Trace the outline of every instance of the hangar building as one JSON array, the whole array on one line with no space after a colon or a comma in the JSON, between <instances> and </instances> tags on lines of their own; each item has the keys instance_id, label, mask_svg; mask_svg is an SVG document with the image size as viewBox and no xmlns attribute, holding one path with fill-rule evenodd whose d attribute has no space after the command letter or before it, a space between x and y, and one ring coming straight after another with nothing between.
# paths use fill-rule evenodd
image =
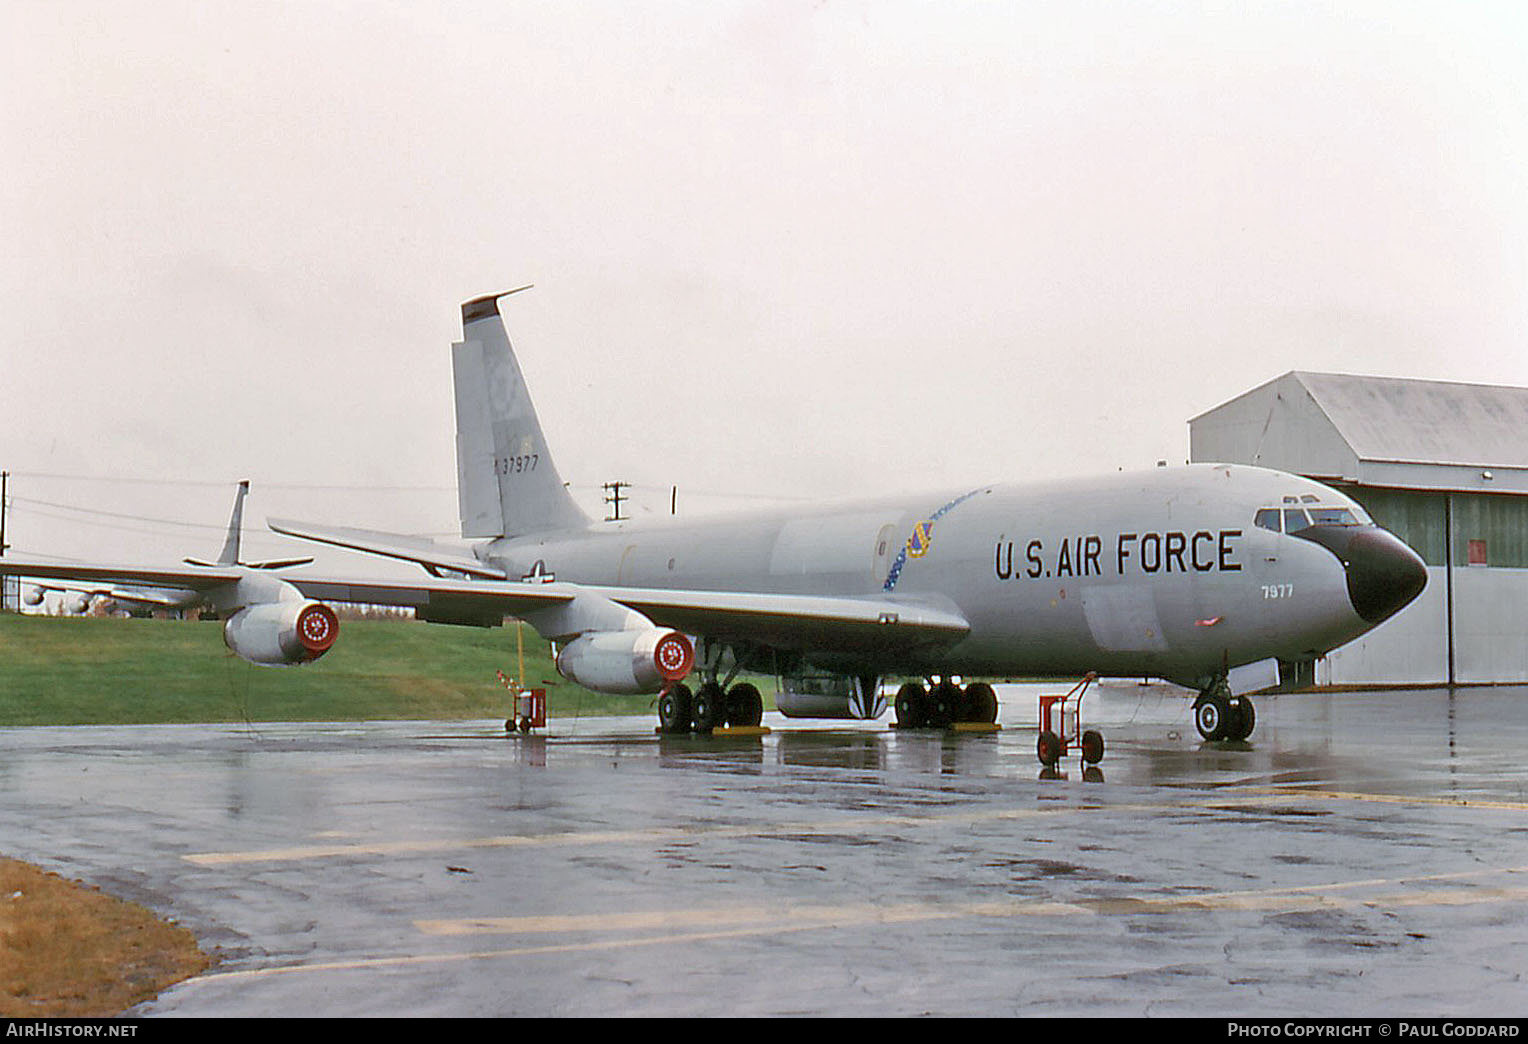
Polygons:
<instances>
[{"instance_id":1,"label":"hangar building","mask_svg":"<svg viewBox=\"0 0 1528 1044\"><path fill-rule=\"evenodd\" d=\"M1254 464L1304 475L1343 490L1421 555L1428 567L1429 585L1416 602L1365 636L1313 664L1285 665L1285 684L1482 684L1528 682L1528 389L1295 371L1277 378L1190 420L1190 454L1192 461Z\"/></svg>"}]
</instances>

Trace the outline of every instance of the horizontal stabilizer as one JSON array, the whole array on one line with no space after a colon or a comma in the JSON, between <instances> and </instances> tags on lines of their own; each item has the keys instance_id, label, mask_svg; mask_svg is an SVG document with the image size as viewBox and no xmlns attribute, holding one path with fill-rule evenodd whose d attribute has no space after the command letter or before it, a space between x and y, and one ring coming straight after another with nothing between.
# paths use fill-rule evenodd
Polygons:
<instances>
[{"instance_id":1,"label":"horizontal stabilizer","mask_svg":"<svg viewBox=\"0 0 1528 1044\"><path fill-rule=\"evenodd\" d=\"M276 570L309 564L314 561L313 557L304 557L266 560L254 562L240 562L236 564L252 569L267 570ZM188 557L184 559L186 564L202 567L215 567L225 564L208 562Z\"/></svg>"},{"instance_id":2,"label":"horizontal stabilizer","mask_svg":"<svg viewBox=\"0 0 1528 1044\"><path fill-rule=\"evenodd\" d=\"M278 519L267 519L268 526L277 533L348 549L415 563L437 576L447 573L457 573L484 579L504 579L506 574L500 569L476 559L467 548L442 544L430 539L350 527L328 526Z\"/></svg>"}]
</instances>

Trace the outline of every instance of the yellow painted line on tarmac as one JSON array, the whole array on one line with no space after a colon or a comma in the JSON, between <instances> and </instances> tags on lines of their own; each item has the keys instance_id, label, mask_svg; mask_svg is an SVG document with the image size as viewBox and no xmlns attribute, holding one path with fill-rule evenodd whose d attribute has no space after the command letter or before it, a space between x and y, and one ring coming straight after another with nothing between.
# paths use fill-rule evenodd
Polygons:
<instances>
[{"instance_id":1,"label":"yellow painted line on tarmac","mask_svg":"<svg viewBox=\"0 0 1528 1044\"><path fill-rule=\"evenodd\" d=\"M954 822L1028 819L1082 811L1089 806L1068 805L1050 808L993 810L937 816L900 815L853 817L831 821L734 825L693 824L679 827L624 831L593 831L455 839L306 845L250 851L194 853L181 857L188 862L207 867L267 862L286 862L332 858L421 854L468 849L573 846L594 846L608 844L659 843L706 838L765 837L776 835L829 835L878 828L919 828Z\"/></svg>"},{"instance_id":2,"label":"yellow painted line on tarmac","mask_svg":"<svg viewBox=\"0 0 1528 1044\"><path fill-rule=\"evenodd\" d=\"M1407 883L1396 879L1366 879L1291 888L1157 897L1088 898L1068 902L1020 901L936 904L856 904L785 907L737 907L708 910L659 910L612 913L426 920L414 922L421 933L435 938L499 935L551 937L603 933L605 937L528 943L520 946L453 953L403 955L215 972L184 982L182 987L288 975L371 970L685 944L816 930L892 926L940 920L1086 916L1098 917L1191 912L1293 913L1325 909L1451 907L1497 903L1520 903L1528 898L1528 887L1456 887L1404 890L1353 896L1341 894L1352 890L1381 888ZM1440 881L1528 873L1528 866L1435 875L1406 881Z\"/></svg>"},{"instance_id":3,"label":"yellow painted line on tarmac","mask_svg":"<svg viewBox=\"0 0 1528 1044\"><path fill-rule=\"evenodd\" d=\"M1305 796L1310 798L1343 801L1386 803L1438 807L1473 808L1496 810L1528 812L1528 803L1454 797L1430 797L1414 795L1386 794L1331 790L1319 787L1308 788L1297 786L1289 786L1256 791L1260 793L1275 793L1288 796Z\"/></svg>"},{"instance_id":4,"label":"yellow painted line on tarmac","mask_svg":"<svg viewBox=\"0 0 1528 1044\"><path fill-rule=\"evenodd\" d=\"M1294 800L1369 801L1516 811L1528 811L1528 804L1370 794L1293 787L1214 793L1198 800L1124 804L1057 803L1048 807L979 810L938 815L909 815L859 816L827 821L736 825L693 824L679 827L616 831L588 831L545 834L365 842L336 842L244 851L192 853L181 857L191 864L208 867L353 858L421 855L464 850L671 843L691 840L782 835L831 835L878 829L921 829L953 824L964 825L1093 813L1184 812Z\"/></svg>"}]
</instances>

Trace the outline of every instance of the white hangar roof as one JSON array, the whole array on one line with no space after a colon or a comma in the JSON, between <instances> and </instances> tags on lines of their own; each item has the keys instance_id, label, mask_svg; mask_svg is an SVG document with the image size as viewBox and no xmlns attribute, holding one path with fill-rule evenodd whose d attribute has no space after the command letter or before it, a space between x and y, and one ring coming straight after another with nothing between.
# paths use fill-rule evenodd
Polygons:
<instances>
[{"instance_id":1,"label":"white hangar roof","mask_svg":"<svg viewBox=\"0 0 1528 1044\"><path fill-rule=\"evenodd\" d=\"M1256 464L1328 480L1394 488L1528 493L1528 388L1292 371L1190 420L1190 456L1194 461Z\"/></svg>"}]
</instances>

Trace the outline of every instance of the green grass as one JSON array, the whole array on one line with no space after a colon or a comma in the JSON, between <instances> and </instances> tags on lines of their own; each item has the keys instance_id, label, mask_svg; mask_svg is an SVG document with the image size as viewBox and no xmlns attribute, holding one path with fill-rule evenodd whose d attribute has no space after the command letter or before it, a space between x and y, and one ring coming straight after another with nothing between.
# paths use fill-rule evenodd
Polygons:
<instances>
[{"instance_id":1,"label":"green grass","mask_svg":"<svg viewBox=\"0 0 1528 1044\"><path fill-rule=\"evenodd\" d=\"M497 681L496 670L514 676L517 661L515 626L485 629L397 621L343 620L338 643L320 661L298 668L259 668L235 657L223 643L220 623L147 619L49 617L0 613L0 725L186 723L213 722L505 718L509 712L508 693ZM548 689L549 716L651 714L652 697L599 695L560 679L545 643L528 627L523 631L527 684Z\"/></svg>"}]
</instances>

